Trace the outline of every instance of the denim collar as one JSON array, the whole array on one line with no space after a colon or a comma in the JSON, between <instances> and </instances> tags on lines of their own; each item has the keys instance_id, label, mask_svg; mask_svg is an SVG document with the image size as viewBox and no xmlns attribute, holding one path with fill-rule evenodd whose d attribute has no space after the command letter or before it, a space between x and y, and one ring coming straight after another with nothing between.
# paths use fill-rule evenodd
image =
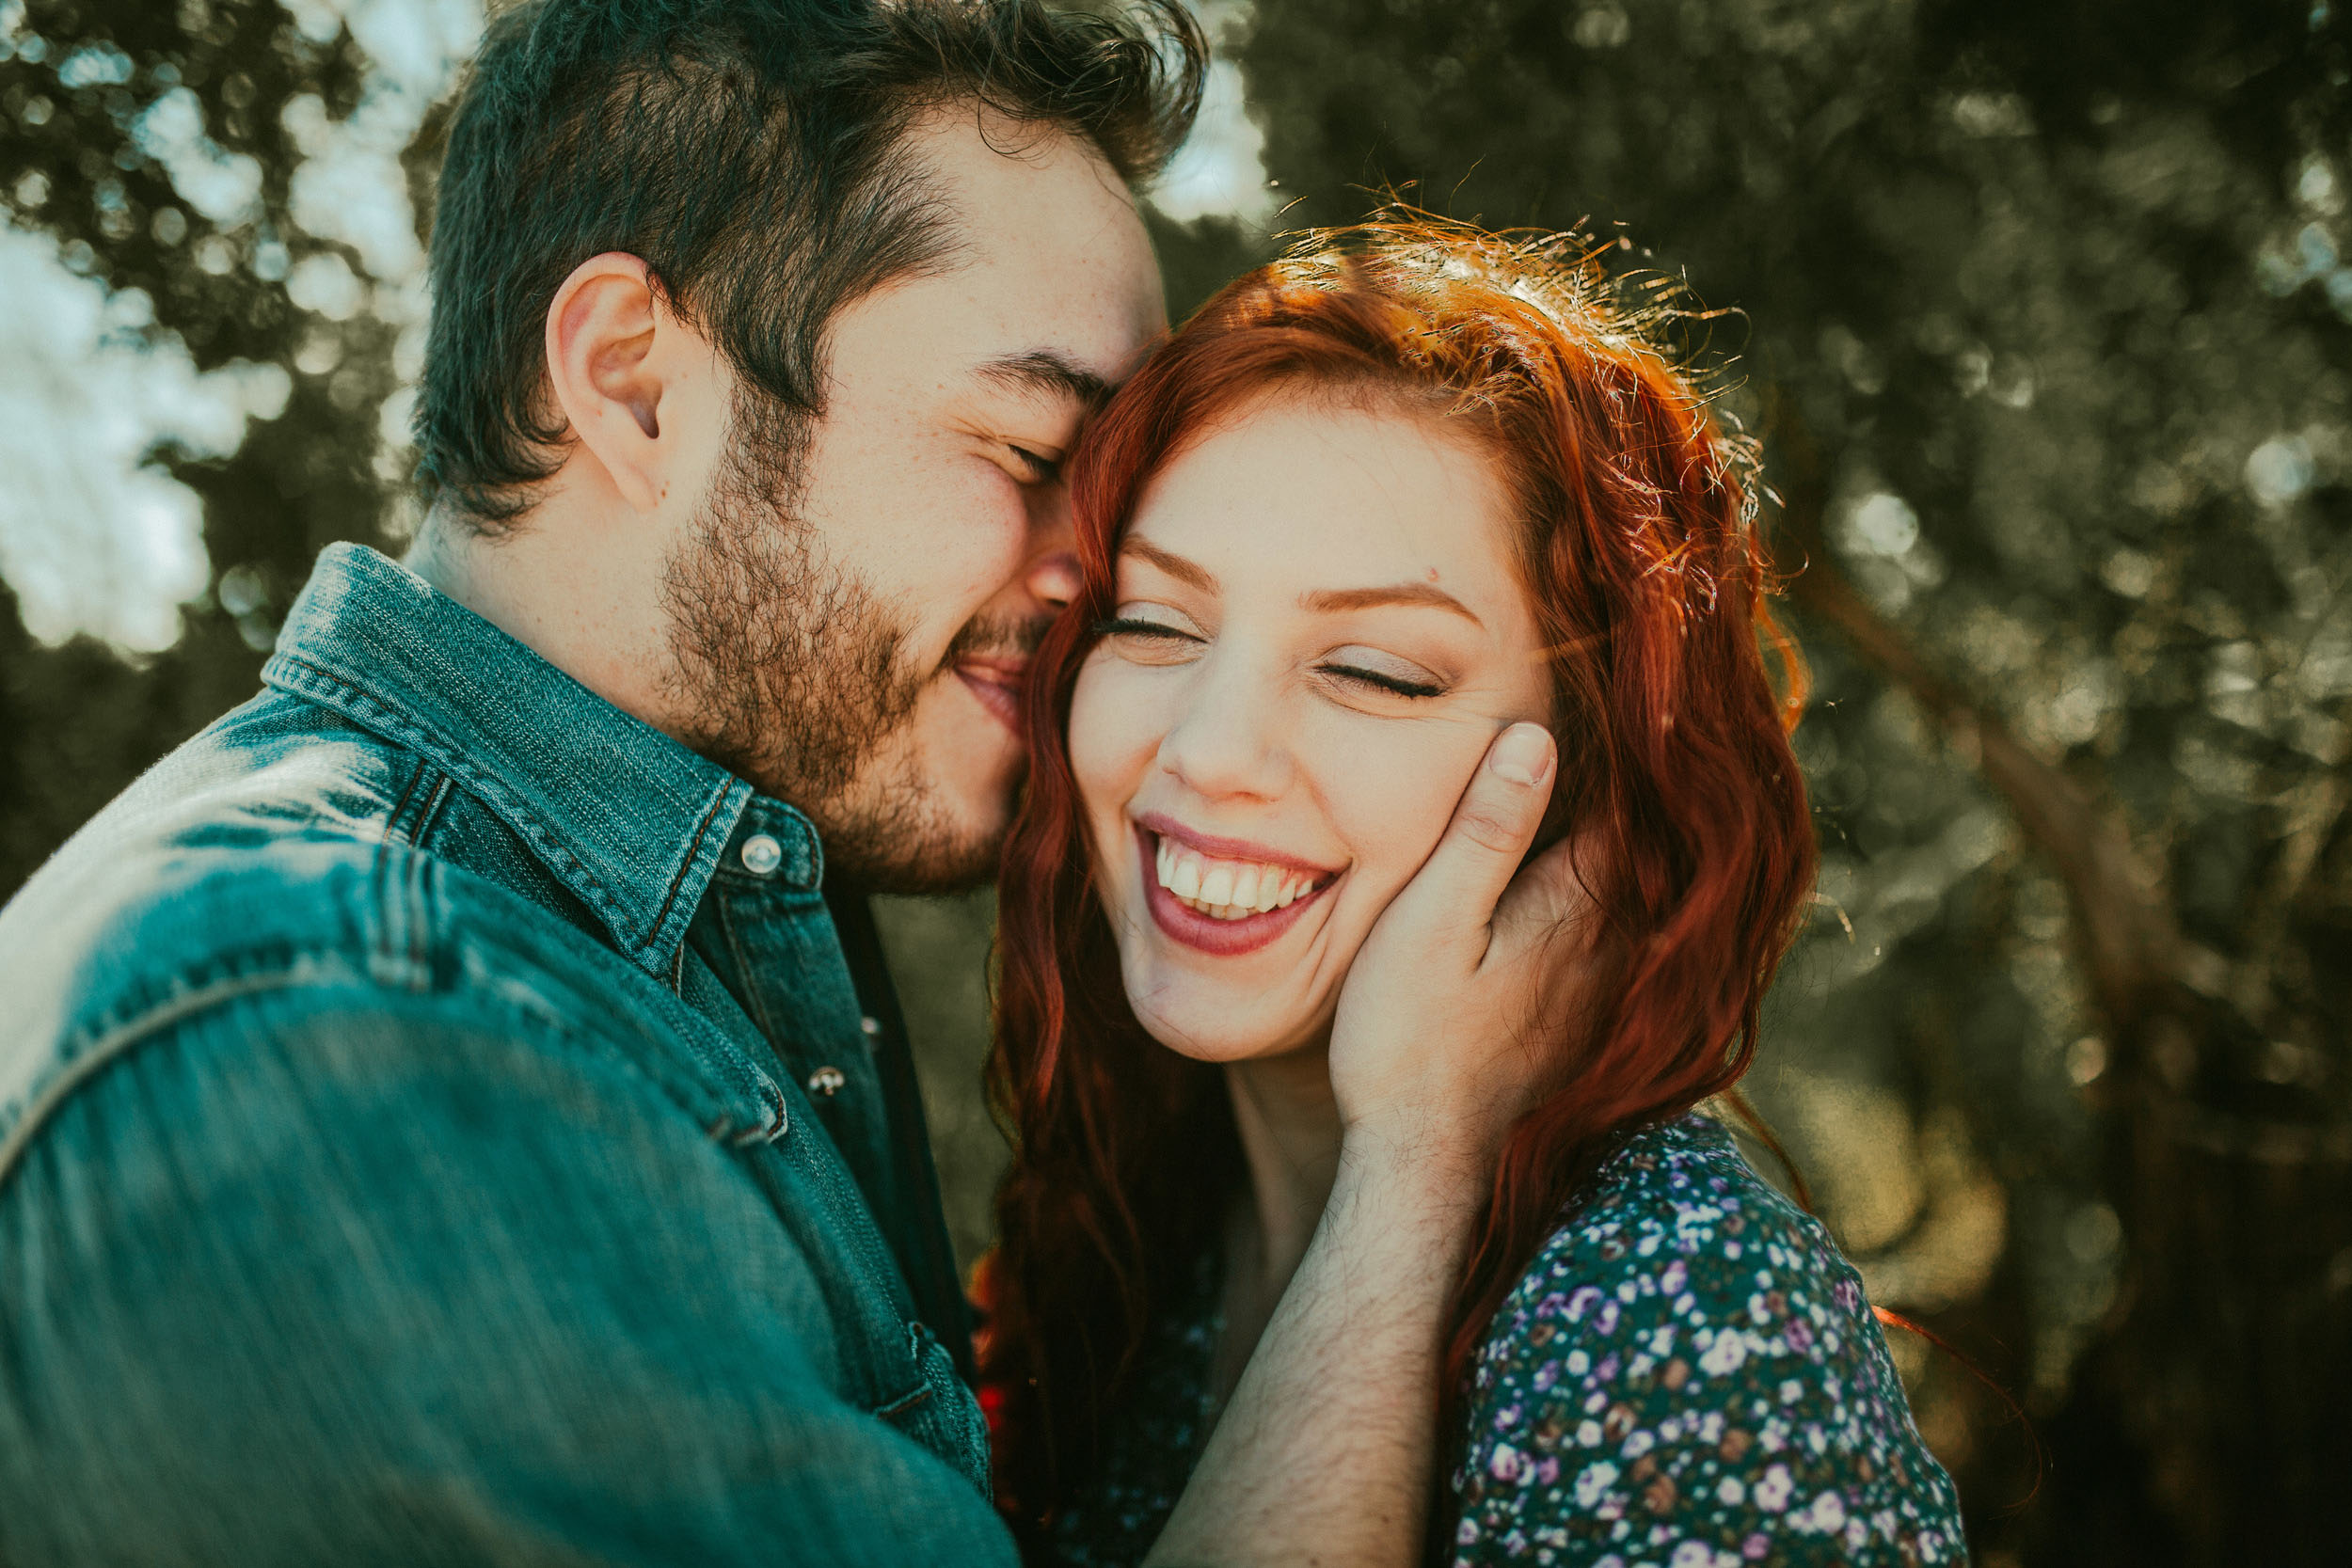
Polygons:
<instances>
[{"instance_id":1,"label":"denim collar","mask_svg":"<svg viewBox=\"0 0 2352 1568\"><path fill-rule=\"evenodd\" d=\"M262 675L269 686L333 709L354 723L408 748L449 773L513 830L549 872L599 916L621 951L658 978L674 977L685 932L716 869L739 838L763 833L782 854L775 879L813 890L821 879L821 856L815 832L802 816L608 702L409 570L364 546L336 543L323 551Z\"/></svg>"}]
</instances>

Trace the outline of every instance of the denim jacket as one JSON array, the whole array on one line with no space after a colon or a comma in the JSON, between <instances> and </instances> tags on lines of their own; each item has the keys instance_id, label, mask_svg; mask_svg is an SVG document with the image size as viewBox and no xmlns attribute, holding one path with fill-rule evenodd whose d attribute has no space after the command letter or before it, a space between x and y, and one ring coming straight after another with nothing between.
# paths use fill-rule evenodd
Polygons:
<instances>
[{"instance_id":1,"label":"denim jacket","mask_svg":"<svg viewBox=\"0 0 2352 1568\"><path fill-rule=\"evenodd\" d=\"M0 913L0 1563L1009 1563L1013 1551L989 1507L985 1431L959 1369L969 1344L904 1044L864 903L823 886L821 847L806 818L613 707L384 556L345 545L325 552L263 673L267 689L167 757L88 825Z\"/></svg>"}]
</instances>

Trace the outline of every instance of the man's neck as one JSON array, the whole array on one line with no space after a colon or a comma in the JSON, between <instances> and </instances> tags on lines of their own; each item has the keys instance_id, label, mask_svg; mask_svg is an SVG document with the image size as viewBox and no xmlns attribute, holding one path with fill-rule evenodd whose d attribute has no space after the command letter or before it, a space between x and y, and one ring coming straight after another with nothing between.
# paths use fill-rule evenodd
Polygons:
<instances>
[{"instance_id":1,"label":"man's neck","mask_svg":"<svg viewBox=\"0 0 2352 1568\"><path fill-rule=\"evenodd\" d=\"M485 533L440 505L429 515L403 562L440 592L478 614L617 707L675 737L682 734L669 708L666 685L675 661L668 643L660 562L613 550L611 519L570 515L552 496L504 532Z\"/></svg>"}]
</instances>

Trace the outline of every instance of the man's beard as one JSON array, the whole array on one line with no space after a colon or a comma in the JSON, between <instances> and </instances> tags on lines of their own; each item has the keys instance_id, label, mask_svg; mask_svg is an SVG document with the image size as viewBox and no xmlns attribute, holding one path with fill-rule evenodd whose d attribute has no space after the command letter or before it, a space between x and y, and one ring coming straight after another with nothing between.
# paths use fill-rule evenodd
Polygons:
<instances>
[{"instance_id":1,"label":"man's beard","mask_svg":"<svg viewBox=\"0 0 2352 1568\"><path fill-rule=\"evenodd\" d=\"M806 816L819 832L828 869L878 892L935 892L974 885L993 873L999 843L994 832L960 824L914 754L882 755L904 732L934 672L908 668L909 631L860 579L820 555L814 531L798 516L809 421L747 388L738 395L729 451L687 540L664 571L663 602L672 618L673 689L693 749ZM966 656L1034 645L1035 627L976 620L959 634L941 667L948 670Z\"/></svg>"}]
</instances>

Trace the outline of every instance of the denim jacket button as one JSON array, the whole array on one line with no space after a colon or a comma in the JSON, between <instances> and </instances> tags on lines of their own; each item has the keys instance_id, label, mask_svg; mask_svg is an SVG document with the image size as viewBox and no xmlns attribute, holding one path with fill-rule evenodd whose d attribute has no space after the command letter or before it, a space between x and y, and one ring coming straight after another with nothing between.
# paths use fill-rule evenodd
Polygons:
<instances>
[{"instance_id":1,"label":"denim jacket button","mask_svg":"<svg viewBox=\"0 0 2352 1568\"><path fill-rule=\"evenodd\" d=\"M806 1086L809 1092L830 1098L846 1085L846 1076L838 1068L828 1065L819 1067L806 1079Z\"/></svg>"},{"instance_id":2,"label":"denim jacket button","mask_svg":"<svg viewBox=\"0 0 2352 1568\"><path fill-rule=\"evenodd\" d=\"M782 847L774 837L766 833L756 833L746 839L740 847L739 856L744 868L755 876L765 877L771 875L783 861Z\"/></svg>"}]
</instances>

